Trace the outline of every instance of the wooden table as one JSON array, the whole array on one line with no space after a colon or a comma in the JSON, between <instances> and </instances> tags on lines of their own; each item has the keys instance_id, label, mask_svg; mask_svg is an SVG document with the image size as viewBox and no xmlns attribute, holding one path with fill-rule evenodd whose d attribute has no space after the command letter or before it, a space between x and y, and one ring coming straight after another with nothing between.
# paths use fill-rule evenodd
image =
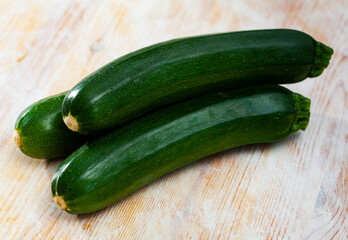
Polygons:
<instances>
[{"instance_id":1,"label":"wooden table","mask_svg":"<svg viewBox=\"0 0 348 240\"><path fill-rule=\"evenodd\" d=\"M348 180L348 0L280 1L225 0L217 1L200 0L92 1L1 0L0 5L0 99L1 105L0 120L0 239L236 239L347 239ZM20 111L36 100L69 89L85 76L115 58L150 44L177 37L217 32L253 29L260 28L293 28L307 32L316 39L334 48L335 53L328 69L321 76L287 87L312 99L311 120L307 131L294 134L280 143L240 147L198 161L167 175L111 206L95 213L80 216L70 215L60 210L50 197L50 181L53 173L61 161L38 160L27 157L18 150L12 138L14 122Z\"/></svg>"}]
</instances>

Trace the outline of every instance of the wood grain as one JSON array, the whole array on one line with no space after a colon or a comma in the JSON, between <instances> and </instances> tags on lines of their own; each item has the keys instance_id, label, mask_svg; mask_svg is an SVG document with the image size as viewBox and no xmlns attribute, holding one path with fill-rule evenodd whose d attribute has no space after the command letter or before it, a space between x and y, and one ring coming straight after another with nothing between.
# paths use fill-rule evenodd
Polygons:
<instances>
[{"instance_id":1,"label":"wood grain","mask_svg":"<svg viewBox=\"0 0 348 240\"><path fill-rule=\"evenodd\" d=\"M7 239L316 239L347 239L348 225L348 66L348 0L280 1L239 1L177 0L165 1L155 0L53 1L35 0L31 1L3 0L0 7L0 97L1 105L0 120L0 239ZM113 59L141 47L171 38L208 33L260 28L294 28L307 32L317 39L333 47L335 52L329 68L318 78L304 81L287 87L312 99L311 120L307 130L293 135L278 143L241 147L208 157L168 174L113 205L95 213L79 216L71 215L59 210L50 197L50 181L53 173L61 161L46 161L29 158L18 150L12 138L13 125L20 111L36 100L71 88L82 78Z\"/></svg>"}]
</instances>

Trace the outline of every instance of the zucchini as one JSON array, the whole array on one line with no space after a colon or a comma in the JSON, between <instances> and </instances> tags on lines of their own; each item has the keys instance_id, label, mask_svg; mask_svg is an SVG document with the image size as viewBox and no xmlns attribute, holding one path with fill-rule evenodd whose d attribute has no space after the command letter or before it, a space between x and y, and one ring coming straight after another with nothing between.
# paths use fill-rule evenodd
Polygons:
<instances>
[{"instance_id":1,"label":"zucchini","mask_svg":"<svg viewBox=\"0 0 348 240\"><path fill-rule=\"evenodd\" d=\"M277 141L300 129L304 131L309 121L310 100L285 88L275 85L257 86L204 95L166 107L137 119L95 140L88 142L67 158L58 168L54 174L51 185L52 195L58 206L69 213L76 214L89 213L105 207L128 195L146 184L179 167L206 156L237 146L254 143L260 143Z\"/></svg>"},{"instance_id":2,"label":"zucchini","mask_svg":"<svg viewBox=\"0 0 348 240\"><path fill-rule=\"evenodd\" d=\"M62 111L64 121L71 130L90 135L97 134L127 122L150 111L175 102L207 93L262 84L281 84L298 82L308 77L318 77L329 63L333 50L325 45L315 41L311 36L297 30L276 29L270 30L242 31L177 39L153 45L126 55L115 60L85 78L70 91L64 100Z\"/></svg>"},{"instance_id":3,"label":"zucchini","mask_svg":"<svg viewBox=\"0 0 348 240\"><path fill-rule=\"evenodd\" d=\"M66 127L61 117L61 108L63 100L67 93L66 92L40 100L34 103L25 109L18 117L15 124L14 137L16 144L23 153L33 158L46 159L56 158L66 156L71 153L87 141L88 137L71 131Z\"/></svg>"}]
</instances>

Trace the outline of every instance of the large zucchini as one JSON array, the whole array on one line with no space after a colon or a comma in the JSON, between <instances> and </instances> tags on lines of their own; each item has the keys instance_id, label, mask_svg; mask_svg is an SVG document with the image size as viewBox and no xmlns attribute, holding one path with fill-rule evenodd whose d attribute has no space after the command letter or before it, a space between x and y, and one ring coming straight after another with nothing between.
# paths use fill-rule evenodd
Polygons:
<instances>
[{"instance_id":1,"label":"large zucchini","mask_svg":"<svg viewBox=\"0 0 348 240\"><path fill-rule=\"evenodd\" d=\"M61 108L63 100L67 93L68 92L63 93L46 98L34 103L28 107L19 115L15 124L14 137L16 144L23 153L33 158L48 159L66 156L71 153L86 142L88 138L86 136L70 131L65 125L61 117Z\"/></svg>"},{"instance_id":2,"label":"large zucchini","mask_svg":"<svg viewBox=\"0 0 348 240\"><path fill-rule=\"evenodd\" d=\"M153 45L126 55L115 60L85 78L72 89L65 98L62 109L64 121L69 128L84 134L98 134L162 106L206 93L240 87L263 84L277 84L298 82L306 78L319 76L327 65L333 52L332 49L314 40L311 36L296 30L276 29L225 33L177 39Z\"/></svg>"},{"instance_id":3,"label":"large zucchini","mask_svg":"<svg viewBox=\"0 0 348 240\"><path fill-rule=\"evenodd\" d=\"M53 198L60 207L69 213L78 214L92 212L105 207L124 197L148 183L177 168L208 155L245 144L270 142L279 140L300 129L304 130L308 124L309 116L310 100L279 86L271 85L246 88L210 94L202 96L171 105L137 119L97 139L87 143L72 154L61 164L54 174L51 186Z\"/></svg>"}]
</instances>

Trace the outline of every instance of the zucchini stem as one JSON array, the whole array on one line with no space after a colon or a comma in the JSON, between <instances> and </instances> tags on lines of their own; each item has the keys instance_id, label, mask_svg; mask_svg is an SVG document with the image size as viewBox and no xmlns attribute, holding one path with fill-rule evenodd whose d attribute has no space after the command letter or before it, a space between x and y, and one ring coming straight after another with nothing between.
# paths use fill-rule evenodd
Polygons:
<instances>
[{"instance_id":1,"label":"zucchini stem","mask_svg":"<svg viewBox=\"0 0 348 240\"><path fill-rule=\"evenodd\" d=\"M19 148L21 148L22 147L21 142L21 138L19 132L15 129L13 134L14 140L16 144L18 147Z\"/></svg>"},{"instance_id":2,"label":"zucchini stem","mask_svg":"<svg viewBox=\"0 0 348 240\"><path fill-rule=\"evenodd\" d=\"M55 195L57 196L54 196L54 200L58 206L59 207L63 210L66 210L67 208L67 206L63 198L59 196Z\"/></svg>"},{"instance_id":3,"label":"zucchini stem","mask_svg":"<svg viewBox=\"0 0 348 240\"><path fill-rule=\"evenodd\" d=\"M307 127L309 122L310 116L310 110L311 100L301 95L296 93L292 93L292 97L294 102L295 116L295 120L292 126L291 132L295 132L299 130L300 129L304 131Z\"/></svg>"},{"instance_id":4,"label":"zucchini stem","mask_svg":"<svg viewBox=\"0 0 348 240\"><path fill-rule=\"evenodd\" d=\"M64 122L69 129L75 132L78 131L78 122L77 122L75 117L73 117L69 112L68 116L64 116L63 119Z\"/></svg>"},{"instance_id":5,"label":"zucchini stem","mask_svg":"<svg viewBox=\"0 0 348 240\"><path fill-rule=\"evenodd\" d=\"M331 57L332 56L334 52L333 49L319 42L316 42L315 52L314 63L310 73L309 72L309 77L311 77L311 78L319 76L329 64Z\"/></svg>"}]
</instances>

